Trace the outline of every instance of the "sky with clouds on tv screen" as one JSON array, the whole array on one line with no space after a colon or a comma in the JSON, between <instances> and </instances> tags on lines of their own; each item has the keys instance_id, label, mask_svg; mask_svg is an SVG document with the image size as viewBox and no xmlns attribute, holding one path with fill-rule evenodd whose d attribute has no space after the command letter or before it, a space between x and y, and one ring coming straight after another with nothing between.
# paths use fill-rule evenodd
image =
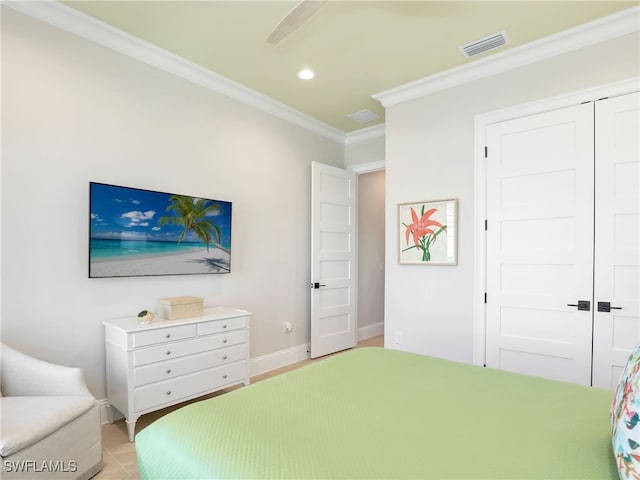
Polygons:
<instances>
[{"instance_id":1,"label":"sky with clouds on tv screen","mask_svg":"<svg viewBox=\"0 0 640 480\"><path fill-rule=\"evenodd\" d=\"M167 211L167 207L171 206L170 199L172 194L117 186L92 183L91 188L90 235L91 239L112 240L136 240L177 242L179 236L183 230L183 226L170 223L160 226L159 218L176 215L173 210ZM230 247L231 231L231 202L210 199L207 204L212 203L218 205L220 210L208 213L204 220L210 221L220 229L220 244L226 247ZM191 242L202 243L192 230L184 238L183 243ZM195 196L194 201L200 198Z\"/></svg>"}]
</instances>

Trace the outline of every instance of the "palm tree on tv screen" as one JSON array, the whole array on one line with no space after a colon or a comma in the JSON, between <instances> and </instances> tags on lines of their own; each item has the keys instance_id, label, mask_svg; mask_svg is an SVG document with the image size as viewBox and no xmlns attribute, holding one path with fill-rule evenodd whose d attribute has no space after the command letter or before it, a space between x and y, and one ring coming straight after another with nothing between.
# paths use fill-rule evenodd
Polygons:
<instances>
[{"instance_id":1,"label":"palm tree on tv screen","mask_svg":"<svg viewBox=\"0 0 640 480\"><path fill-rule=\"evenodd\" d=\"M217 214L220 210L219 206L206 199L194 199L194 197L179 195L171 195L169 199L170 205L166 208L166 212L172 212L175 214L158 218L158 225L163 226L167 224L174 224L184 227L178 238L178 243L182 242L189 231L193 231L195 235L205 243L208 252L210 243L216 247L226 251L220 244L220 230L212 221L206 218Z\"/></svg>"}]
</instances>

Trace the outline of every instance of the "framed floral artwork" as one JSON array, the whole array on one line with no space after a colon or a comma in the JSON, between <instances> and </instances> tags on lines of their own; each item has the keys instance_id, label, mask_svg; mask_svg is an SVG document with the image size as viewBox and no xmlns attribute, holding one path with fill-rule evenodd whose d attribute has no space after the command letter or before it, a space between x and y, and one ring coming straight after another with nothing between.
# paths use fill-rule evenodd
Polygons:
<instances>
[{"instance_id":1,"label":"framed floral artwork","mask_svg":"<svg viewBox=\"0 0 640 480\"><path fill-rule=\"evenodd\" d=\"M457 199L448 199L446 200L428 201L399 204L398 208L399 228L399 264L437 265L457 265Z\"/></svg>"}]
</instances>

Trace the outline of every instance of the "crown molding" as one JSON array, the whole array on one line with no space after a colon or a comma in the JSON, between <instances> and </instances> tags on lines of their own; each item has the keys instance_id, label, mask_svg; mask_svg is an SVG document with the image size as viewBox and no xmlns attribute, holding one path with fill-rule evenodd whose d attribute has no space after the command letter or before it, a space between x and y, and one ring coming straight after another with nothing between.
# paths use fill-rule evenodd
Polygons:
<instances>
[{"instance_id":1,"label":"crown molding","mask_svg":"<svg viewBox=\"0 0 640 480\"><path fill-rule=\"evenodd\" d=\"M364 174L378 171L385 170L386 166L385 160L376 161L361 164L357 164L349 166L349 170L357 174Z\"/></svg>"},{"instance_id":2,"label":"crown molding","mask_svg":"<svg viewBox=\"0 0 640 480\"><path fill-rule=\"evenodd\" d=\"M378 100L385 108L459 85L467 83L588 46L635 32L640 31L640 7L633 7L605 17L540 39L458 67L372 95L374 99Z\"/></svg>"},{"instance_id":3,"label":"crown molding","mask_svg":"<svg viewBox=\"0 0 640 480\"><path fill-rule=\"evenodd\" d=\"M345 145L353 144L369 140L380 137L384 137L385 133L385 124L380 124L350 132L345 134L345 139L344 141Z\"/></svg>"},{"instance_id":4,"label":"crown molding","mask_svg":"<svg viewBox=\"0 0 640 480\"><path fill-rule=\"evenodd\" d=\"M152 66L170 73L279 118L341 144L351 144L372 139L384 135L384 124L346 133L223 76L151 44L54 0L36 1L1 0L2 5ZM640 6L629 9L510 50L373 95L383 106L387 107L455 86L466 83L577 49L640 30Z\"/></svg>"},{"instance_id":5,"label":"crown molding","mask_svg":"<svg viewBox=\"0 0 640 480\"><path fill-rule=\"evenodd\" d=\"M345 143L345 133L333 127L214 72L160 48L54 0L36 1L2 0L2 5L105 47L209 89L327 138L341 144Z\"/></svg>"}]
</instances>

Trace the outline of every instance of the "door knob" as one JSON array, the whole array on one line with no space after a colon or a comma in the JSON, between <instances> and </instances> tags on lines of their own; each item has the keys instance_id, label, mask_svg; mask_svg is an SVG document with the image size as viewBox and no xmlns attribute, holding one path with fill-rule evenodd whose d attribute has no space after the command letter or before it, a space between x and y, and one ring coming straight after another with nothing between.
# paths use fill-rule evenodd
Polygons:
<instances>
[{"instance_id":1,"label":"door knob","mask_svg":"<svg viewBox=\"0 0 640 480\"><path fill-rule=\"evenodd\" d=\"M567 304L567 306L576 307L580 311L590 311L590 301L580 300L579 299L577 304Z\"/></svg>"},{"instance_id":2,"label":"door knob","mask_svg":"<svg viewBox=\"0 0 640 480\"><path fill-rule=\"evenodd\" d=\"M614 307L610 305L610 302L598 302L597 307L597 311L600 312L609 312L612 310L620 310L623 308L621 307Z\"/></svg>"},{"instance_id":3,"label":"door knob","mask_svg":"<svg viewBox=\"0 0 640 480\"><path fill-rule=\"evenodd\" d=\"M318 283L320 282L310 283L310 287L314 289L318 289L318 288L326 286L326 284L322 284Z\"/></svg>"}]
</instances>

